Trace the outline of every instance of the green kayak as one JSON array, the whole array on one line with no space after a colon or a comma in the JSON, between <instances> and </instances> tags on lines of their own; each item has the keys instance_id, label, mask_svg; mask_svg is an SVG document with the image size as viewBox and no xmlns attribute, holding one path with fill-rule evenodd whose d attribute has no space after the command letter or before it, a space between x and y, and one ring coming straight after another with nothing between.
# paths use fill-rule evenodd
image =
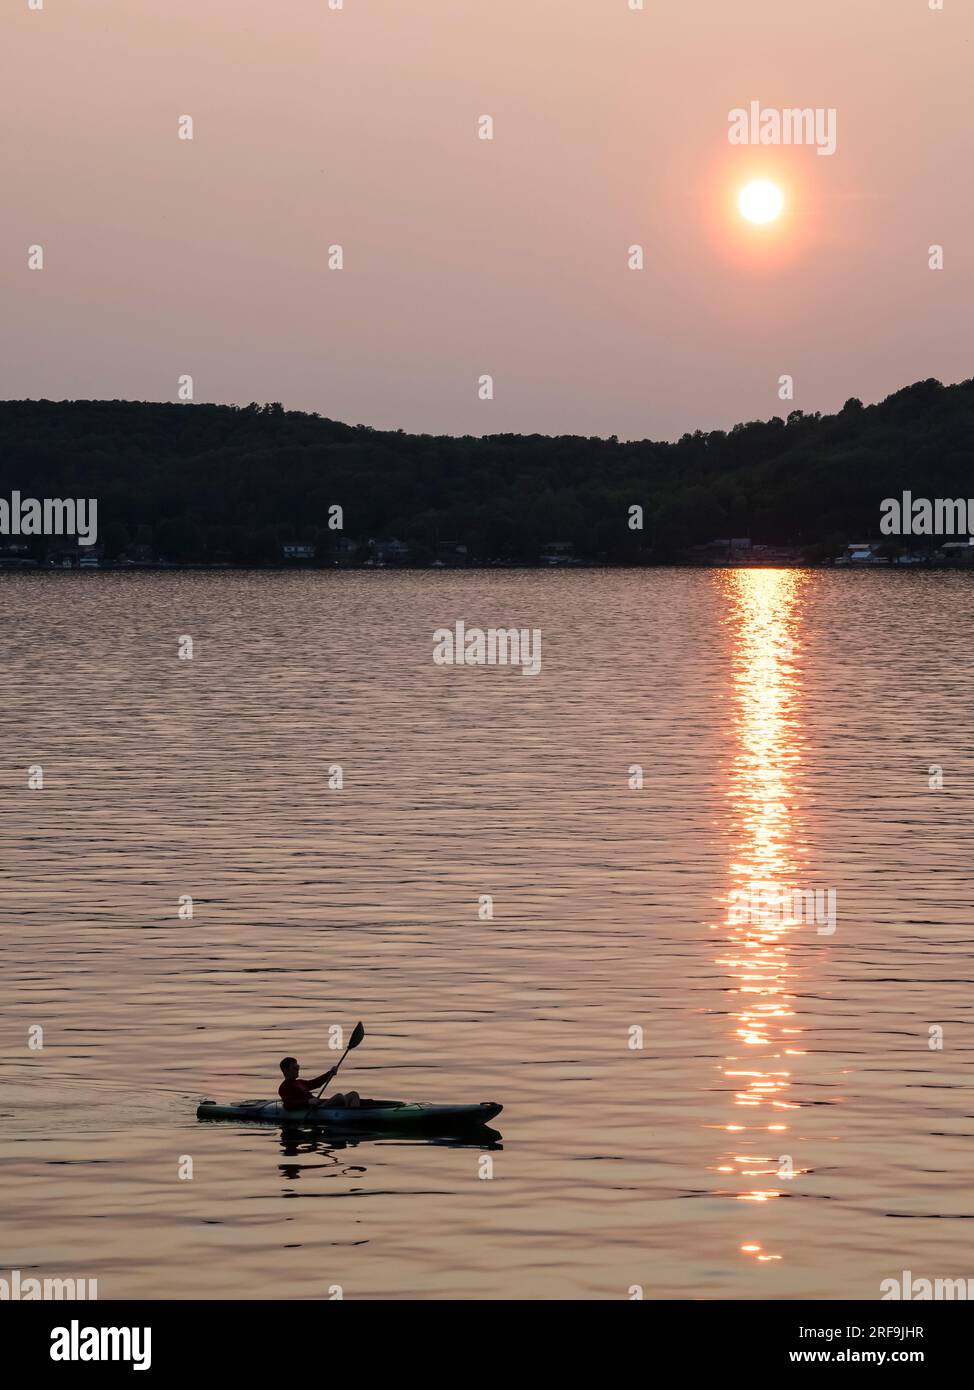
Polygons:
<instances>
[{"instance_id":1,"label":"green kayak","mask_svg":"<svg viewBox=\"0 0 974 1390\"><path fill-rule=\"evenodd\" d=\"M255 1100L229 1104L206 1100L197 1107L197 1118L203 1120L244 1120L287 1125L311 1125L351 1131L421 1131L443 1135L457 1134L484 1126L501 1112L502 1106L494 1102L460 1105L442 1105L385 1100L363 1100L360 1106L352 1108L315 1107L307 1110L286 1110L280 1101Z\"/></svg>"}]
</instances>

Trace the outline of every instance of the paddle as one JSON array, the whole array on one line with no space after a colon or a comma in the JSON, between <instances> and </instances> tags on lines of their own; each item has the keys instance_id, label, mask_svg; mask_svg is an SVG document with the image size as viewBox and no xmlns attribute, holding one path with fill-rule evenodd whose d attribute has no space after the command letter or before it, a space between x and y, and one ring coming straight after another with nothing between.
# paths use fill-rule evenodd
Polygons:
<instances>
[{"instance_id":1,"label":"paddle","mask_svg":"<svg viewBox=\"0 0 974 1390\"><path fill-rule=\"evenodd\" d=\"M334 1078L350 1050L359 1046L365 1036L364 1025L359 1021L353 1030L348 1045L330 1077L319 1090L316 1099L320 1099L321 1094Z\"/></svg>"}]
</instances>

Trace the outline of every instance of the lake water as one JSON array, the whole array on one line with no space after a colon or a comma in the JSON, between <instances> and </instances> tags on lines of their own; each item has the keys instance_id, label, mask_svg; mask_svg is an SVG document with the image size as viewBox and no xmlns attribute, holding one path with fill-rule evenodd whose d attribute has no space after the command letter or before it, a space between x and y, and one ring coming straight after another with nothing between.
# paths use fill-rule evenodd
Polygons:
<instances>
[{"instance_id":1,"label":"lake water","mask_svg":"<svg viewBox=\"0 0 974 1390\"><path fill-rule=\"evenodd\" d=\"M3 1196L1 1270L97 1278L100 1297L326 1297L337 1284L348 1298L626 1298L635 1284L649 1297L878 1297L883 1278L972 1276L974 779L971 579L956 574L656 570L595 572L0 574L4 696L0 716L3 857L0 866L0 1156ZM365 1095L504 1103L494 1149L400 1140L339 1145L253 1125L197 1123L197 1101L275 1095L280 1056L296 1053L309 1075L333 1063L328 1028L363 1019L368 1035L341 1075ZM433 629L455 623L542 629L542 671L433 665ZM772 890L811 892L822 920L774 909ZM193 636L193 660L178 659L180 636Z\"/></svg>"}]
</instances>

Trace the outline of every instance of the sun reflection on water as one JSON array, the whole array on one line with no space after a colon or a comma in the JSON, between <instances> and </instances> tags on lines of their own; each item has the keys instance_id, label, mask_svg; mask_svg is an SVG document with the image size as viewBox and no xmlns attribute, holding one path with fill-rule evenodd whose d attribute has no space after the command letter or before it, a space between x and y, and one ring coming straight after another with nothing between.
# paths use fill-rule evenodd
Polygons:
<instances>
[{"instance_id":1,"label":"sun reflection on water","mask_svg":"<svg viewBox=\"0 0 974 1390\"><path fill-rule=\"evenodd\" d=\"M788 1150L789 1112L799 1108L791 1096L793 1060L801 1056L801 1027L793 1004L795 981L794 936L803 927L792 906L792 890L800 888L803 851L795 805L794 774L801 759L802 737L799 717L800 675L796 659L802 588L806 578L801 571L746 569L722 571L717 580L724 588L732 637L732 683L736 747L728 791L735 847L721 921L713 927L724 943L717 962L730 978L731 1046L720 1068L738 1115L723 1127L734 1145L719 1155L717 1171L727 1176L730 1194L742 1203L771 1203L786 1190L788 1178L780 1157ZM751 1239L739 1247L742 1253L761 1262L782 1259Z\"/></svg>"}]
</instances>

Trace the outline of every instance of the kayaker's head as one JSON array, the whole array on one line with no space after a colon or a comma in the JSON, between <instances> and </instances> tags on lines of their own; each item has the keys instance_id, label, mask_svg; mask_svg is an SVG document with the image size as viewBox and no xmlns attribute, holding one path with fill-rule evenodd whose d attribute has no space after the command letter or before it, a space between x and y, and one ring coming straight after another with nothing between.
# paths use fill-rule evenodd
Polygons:
<instances>
[{"instance_id":1,"label":"kayaker's head","mask_svg":"<svg viewBox=\"0 0 974 1390\"><path fill-rule=\"evenodd\" d=\"M297 1078L299 1074L299 1062L293 1057L286 1057L280 1061L280 1068L286 1079L293 1080Z\"/></svg>"}]
</instances>

